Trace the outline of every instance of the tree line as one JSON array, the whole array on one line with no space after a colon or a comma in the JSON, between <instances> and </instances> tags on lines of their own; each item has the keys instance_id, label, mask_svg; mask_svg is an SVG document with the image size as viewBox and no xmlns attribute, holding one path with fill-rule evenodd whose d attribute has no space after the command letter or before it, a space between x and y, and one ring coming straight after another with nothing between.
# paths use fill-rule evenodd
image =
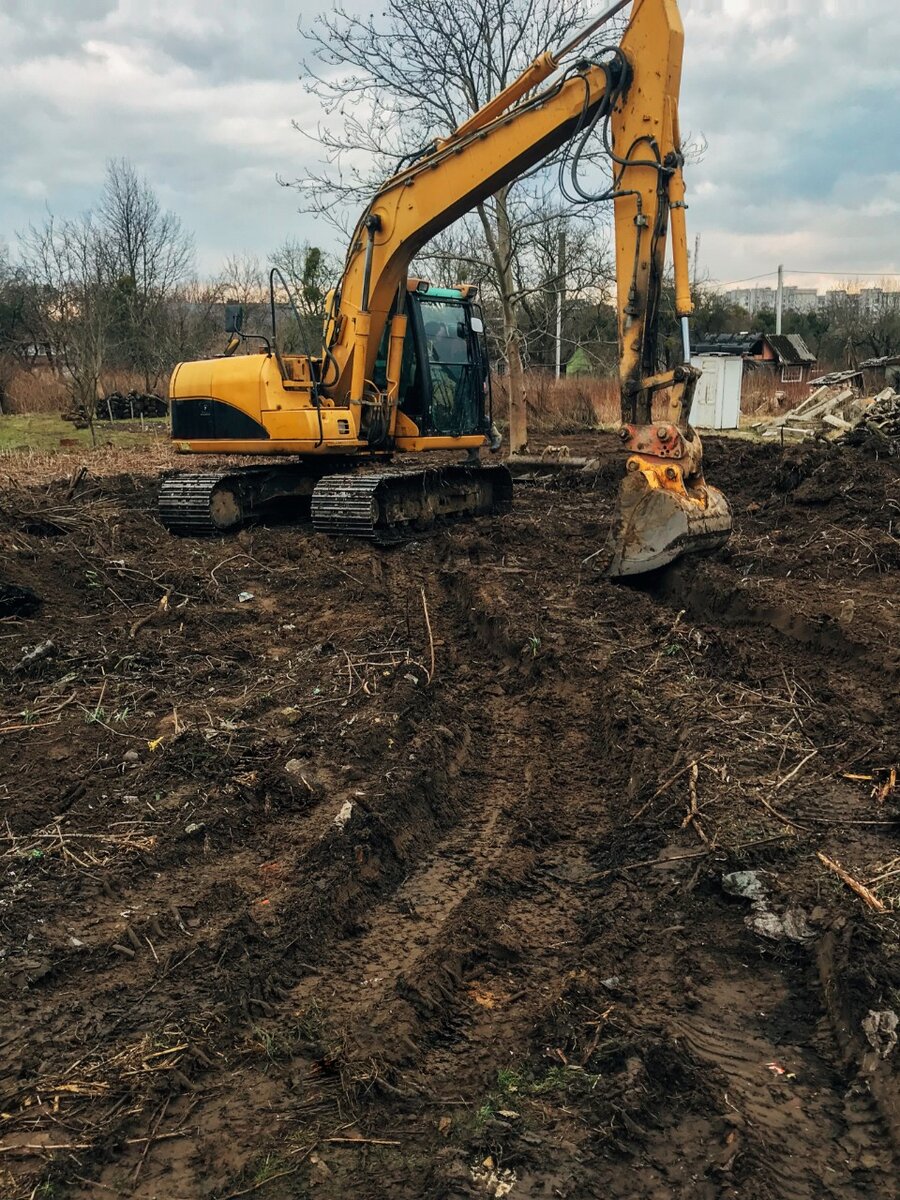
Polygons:
<instances>
[{"instance_id":1,"label":"tree line","mask_svg":"<svg viewBox=\"0 0 900 1200\"><path fill-rule=\"evenodd\" d=\"M14 249L0 248L0 412L15 372L49 369L63 385L72 408L83 413L91 426L104 379L110 371L125 371L138 378L145 392L162 391L175 363L216 352L221 348L223 304L234 299L248 307L248 321L261 327L268 318L268 269L278 267L293 293L302 324L288 317L284 287L277 288L280 342L287 351L302 350L320 341L325 292L332 282L335 265L317 248L288 237L271 252L266 263L251 255L231 255L215 279L202 280L197 277L194 240L177 215L163 208L151 183L126 159L108 163L104 185L95 206L77 217L61 218L51 213L18 235Z\"/></svg>"},{"instance_id":2,"label":"tree line","mask_svg":"<svg viewBox=\"0 0 900 1200\"><path fill-rule=\"evenodd\" d=\"M900 309L889 309L877 314L863 312L852 296L833 297L826 308L809 312L800 312L788 309L783 312L782 332L799 334L820 362L854 367L866 358L900 354ZM763 309L751 315L743 307L730 303L721 294L704 287L700 292L696 324L705 334L750 332L775 333L775 310Z\"/></svg>"},{"instance_id":3,"label":"tree line","mask_svg":"<svg viewBox=\"0 0 900 1200\"><path fill-rule=\"evenodd\" d=\"M218 352L222 345L223 305L230 301L245 305L247 330L267 330L270 320L268 300L269 270L276 267L277 337L284 352L319 352L326 293L337 281L340 260L311 244L287 237L264 260L249 254L228 256L216 278L202 282L196 276L193 238L175 214L162 208L152 186L127 160L109 162L104 185L95 207L76 218L61 219L51 214L19 235L16 254L0 253L0 411L14 371L48 366L65 386L71 405L92 422L106 374L120 369L138 377L145 392L164 391L169 372L177 362ZM618 357L613 264L606 230L531 194L531 220L517 219L512 289L504 296L505 282L473 217L459 223L425 248L413 270L441 285L476 282L486 315L491 357L495 369L510 375L530 369L553 371L560 333L560 361L581 373L615 375ZM784 313L783 331L800 333L821 362L850 364L868 356L900 352L900 312L866 318L853 304L837 304L820 313ZM703 284L696 289L696 333L774 331L774 313L749 314ZM667 366L677 361L682 346L671 285L665 285L661 306L661 343ZM511 357L506 308L515 307L515 353ZM289 286L301 321L288 306L281 279Z\"/></svg>"}]
</instances>

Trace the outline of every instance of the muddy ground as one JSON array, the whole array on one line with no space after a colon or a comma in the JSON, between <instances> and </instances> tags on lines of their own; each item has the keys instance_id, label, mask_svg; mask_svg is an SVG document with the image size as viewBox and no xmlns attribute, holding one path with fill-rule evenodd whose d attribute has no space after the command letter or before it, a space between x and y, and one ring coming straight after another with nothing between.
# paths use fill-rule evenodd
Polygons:
<instances>
[{"instance_id":1,"label":"muddy ground","mask_svg":"<svg viewBox=\"0 0 900 1200\"><path fill-rule=\"evenodd\" d=\"M315 538L307 527L252 528L231 540L173 540L154 520L150 478L75 476L44 487L9 475L1 495L3 574L44 597L37 613L1 622L0 1198L23 1198L450 1198L480 1196L800 1200L897 1196L900 1078L890 1014L899 1012L900 804L897 731L900 480L896 466L851 452L710 441L707 473L731 495L737 521L729 548L636 587L607 583L582 564L604 537L619 467L579 482L522 481L510 517L453 526L390 551Z\"/></svg>"}]
</instances>

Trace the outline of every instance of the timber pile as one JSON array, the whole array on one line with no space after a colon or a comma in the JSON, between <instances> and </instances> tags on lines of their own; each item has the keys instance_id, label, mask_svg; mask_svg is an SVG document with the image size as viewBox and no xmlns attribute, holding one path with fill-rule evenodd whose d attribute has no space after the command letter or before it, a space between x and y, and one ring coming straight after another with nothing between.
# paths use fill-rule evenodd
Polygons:
<instances>
[{"instance_id":1,"label":"timber pile","mask_svg":"<svg viewBox=\"0 0 900 1200\"><path fill-rule=\"evenodd\" d=\"M800 404L784 415L760 422L751 427L765 439L786 438L797 440L812 438L823 438L834 440L853 429L864 416L874 401L870 398L861 397L854 387L840 383L836 385L825 385L818 388ZM893 395L892 389L887 389L888 394Z\"/></svg>"},{"instance_id":2,"label":"timber pile","mask_svg":"<svg viewBox=\"0 0 900 1200\"><path fill-rule=\"evenodd\" d=\"M839 437L840 444L868 448L893 455L900 454L900 396L891 389L885 389L872 403L852 428Z\"/></svg>"},{"instance_id":3,"label":"timber pile","mask_svg":"<svg viewBox=\"0 0 900 1200\"><path fill-rule=\"evenodd\" d=\"M165 417L168 412L167 402L157 394L132 391L125 393L114 391L97 401L94 418L101 421L130 420L152 417ZM61 418L74 424L75 428L81 429L89 427L89 420L84 405L79 404L62 413Z\"/></svg>"},{"instance_id":4,"label":"timber pile","mask_svg":"<svg viewBox=\"0 0 900 1200\"><path fill-rule=\"evenodd\" d=\"M132 390L126 393L114 391L105 396L97 405L97 414L100 419L119 420L131 420L142 417L162 417L167 415L168 408L165 400L155 393L142 393Z\"/></svg>"}]
</instances>

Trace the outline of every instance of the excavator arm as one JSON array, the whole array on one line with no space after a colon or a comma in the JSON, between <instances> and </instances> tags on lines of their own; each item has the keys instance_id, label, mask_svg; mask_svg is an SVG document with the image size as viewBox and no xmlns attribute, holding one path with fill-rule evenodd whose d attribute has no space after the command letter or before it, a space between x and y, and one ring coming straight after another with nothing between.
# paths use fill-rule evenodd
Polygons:
<instances>
[{"instance_id":1,"label":"excavator arm","mask_svg":"<svg viewBox=\"0 0 900 1200\"><path fill-rule=\"evenodd\" d=\"M561 61L628 2L621 0L561 49L543 53L514 82L446 138L438 141L381 187L356 225L325 333L334 373L322 391L361 409L359 425L366 426L366 408L381 406L386 429L393 425L406 317L403 309L411 259L436 233L572 141L603 128L613 167L613 187L604 195L614 206L623 449L630 452L611 539L602 560L611 575L642 573L672 560L684 550L712 548L726 540L731 528L730 510L722 494L704 484L700 441L687 422L698 373L690 364L688 321L691 311L678 107L684 34L675 0L636 0L623 39L598 62L584 61L560 73ZM677 313L682 322L685 360L671 372L658 372L658 322L667 237L671 233ZM382 396L372 382L378 349L390 320L386 394ZM663 393L668 397L665 418L654 424L653 398ZM559 77L541 91L533 91L559 71Z\"/></svg>"}]
</instances>

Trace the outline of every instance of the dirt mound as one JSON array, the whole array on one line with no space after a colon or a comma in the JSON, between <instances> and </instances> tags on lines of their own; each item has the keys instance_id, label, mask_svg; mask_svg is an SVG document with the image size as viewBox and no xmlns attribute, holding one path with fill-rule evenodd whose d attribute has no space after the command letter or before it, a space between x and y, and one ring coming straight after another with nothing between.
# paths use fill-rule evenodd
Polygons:
<instances>
[{"instance_id":1,"label":"dirt mound","mask_svg":"<svg viewBox=\"0 0 900 1200\"><path fill-rule=\"evenodd\" d=\"M897 468L842 447L781 448L710 438L707 471L735 505L735 536L720 555L626 587L599 579L586 562L605 537L616 473L522 481L509 517L453 526L390 551L316 538L305 525L248 529L232 540L173 540L153 518L151 479L88 476L0 493L2 579L38 594L42 606L0 622L2 804L0 1193L5 1197L380 1197L681 1197L701 1200L895 1196L900 1109L890 1013L900 1013L897 680ZM608 453L612 439L570 439L573 453Z\"/></svg>"}]
</instances>

